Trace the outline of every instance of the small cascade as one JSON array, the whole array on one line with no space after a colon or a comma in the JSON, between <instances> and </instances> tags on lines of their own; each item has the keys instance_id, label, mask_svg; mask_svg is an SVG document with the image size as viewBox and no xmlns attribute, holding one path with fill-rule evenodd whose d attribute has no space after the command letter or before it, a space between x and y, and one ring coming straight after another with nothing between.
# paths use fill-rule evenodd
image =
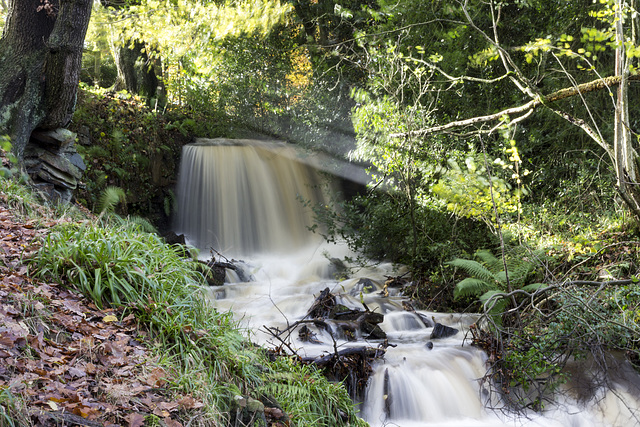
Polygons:
<instances>
[{"instance_id":1,"label":"small cascade","mask_svg":"<svg viewBox=\"0 0 640 427\"><path fill-rule=\"evenodd\" d=\"M385 316L380 325L390 346L382 339L366 339L332 335L325 329L313 328L314 342L305 341L297 332L289 335L290 345L301 357L314 358L353 346L387 347L384 358L376 360L360 406L360 416L374 427L391 426L412 427L461 426L628 427L640 421L640 377L632 370L621 370L609 391L599 388L591 391L592 398L582 399L575 395L577 387L568 383L566 391L557 394L556 403L546 405L544 413L510 413L495 392L482 381L489 367L486 355L480 350L464 343L464 336L478 316L403 310L401 291L383 286L387 277L398 274L388 264L361 270L346 280L336 280L327 256L340 258L349 253L344 247L324 244L306 229L312 222L311 213L297 199L321 201L323 196L317 189L318 177L311 167L285 146L271 146L256 142L235 145L224 139L185 146L178 192L179 206L177 228L206 255L209 247L245 259L242 274L228 270L226 284L211 288L211 297L219 310L231 310L252 335L251 340L267 346L273 337L264 330L265 326L282 330L305 317L315 298L328 288L339 304L350 310L370 310ZM446 338L431 338L435 328L444 325L458 330Z\"/></svg>"},{"instance_id":2,"label":"small cascade","mask_svg":"<svg viewBox=\"0 0 640 427\"><path fill-rule=\"evenodd\" d=\"M291 252L307 243L313 236L307 229L313 225L313 213L311 209L303 206L303 201L320 202L324 200L320 177L316 169L309 165L310 159L302 159L294 149L283 144L269 143L251 140L238 142L224 139L200 140L183 148L177 192L177 202L175 230L188 236L193 245L207 251L212 248L225 255L246 255L263 252Z\"/></svg>"}]
</instances>

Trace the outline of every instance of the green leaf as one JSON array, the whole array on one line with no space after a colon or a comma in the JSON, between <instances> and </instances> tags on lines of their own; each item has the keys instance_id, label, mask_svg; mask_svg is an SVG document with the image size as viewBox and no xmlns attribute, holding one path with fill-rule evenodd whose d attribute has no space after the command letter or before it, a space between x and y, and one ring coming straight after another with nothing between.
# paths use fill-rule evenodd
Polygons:
<instances>
[{"instance_id":1,"label":"green leaf","mask_svg":"<svg viewBox=\"0 0 640 427\"><path fill-rule=\"evenodd\" d=\"M496 281L495 275L483 265L476 261L458 258L446 263L460 269L461 269L473 277L488 283L492 283Z\"/></svg>"},{"instance_id":2,"label":"green leaf","mask_svg":"<svg viewBox=\"0 0 640 427\"><path fill-rule=\"evenodd\" d=\"M500 259L496 257L488 250L477 250L474 255L482 261L486 265L489 270L494 271L500 271L502 268L502 263Z\"/></svg>"},{"instance_id":3,"label":"green leaf","mask_svg":"<svg viewBox=\"0 0 640 427\"><path fill-rule=\"evenodd\" d=\"M461 281L457 283L454 289L454 299L470 296L475 296L487 291L487 290L491 289L491 285L488 283L482 280L474 278L466 278Z\"/></svg>"}]
</instances>

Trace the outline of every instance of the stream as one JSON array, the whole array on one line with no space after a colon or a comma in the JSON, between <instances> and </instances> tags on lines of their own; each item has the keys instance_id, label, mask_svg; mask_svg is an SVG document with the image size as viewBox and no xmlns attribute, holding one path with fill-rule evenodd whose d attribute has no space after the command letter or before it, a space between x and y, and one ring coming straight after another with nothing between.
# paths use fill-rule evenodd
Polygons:
<instances>
[{"instance_id":1,"label":"stream","mask_svg":"<svg viewBox=\"0 0 640 427\"><path fill-rule=\"evenodd\" d=\"M469 327L478 315L405 311L401 289L388 288L388 296L382 291L387 278L398 274L391 265L381 264L356 271L343 280L335 280L336 260L350 254L344 246L327 244L306 229L313 224L312 213L298 201L298 197L322 203L324 195L315 186L321 180L307 162L297 162L295 152L282 144L268 144L256 141L201 140L184 148L178 188L178 208L175 230L201 249L203 258L211 257L207 248L214 248L226 257L243 260L243 275L228 269L225 285L211 288L211 297L219 310L231 310L251 334L252 342L271 347L279 344L265 327L283 329L304 318L317 296L328 287L338 303L355 310L367 309L384 315L384 321L379 325L386 334L389 345L383 358L376 361L362 400L359 404L361 417L373 426L604 426L635 426L640 412L637 373L624 369L613 389L596 390L593 399L582 400L569 388L541 413L513 414L504 408L498 395L489 391L481 380L487 372L487 355L464 340ZM303 342L296 331L288 336L289 344L301 357L316 357L354 346L380 347L384 341L345 336L335 324L331 332L310 326L316 338L315 343ZM434 323L456 328L459 332L447 338L431 339Z\"/></svg>"}]
</instances>

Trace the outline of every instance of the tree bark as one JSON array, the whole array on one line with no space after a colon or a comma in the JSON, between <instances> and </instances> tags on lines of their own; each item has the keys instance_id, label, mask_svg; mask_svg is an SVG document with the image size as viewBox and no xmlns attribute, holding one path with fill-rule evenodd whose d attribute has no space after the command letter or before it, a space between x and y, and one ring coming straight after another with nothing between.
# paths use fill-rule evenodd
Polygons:
<instances>
[{"instance_id":1,"label":"tree bark","mask_svg":"<svg viewBox=\"0 0 640 427\"><path fill-rule=\"evenodd\" d=\"M113 86L114 90L126 90L131 93L141 95L149 99L156 97L161 96L164 91L163 82L158 76L161 72L162 67L156 65L149 55L143 42L138 40L121 40L120 34L116 34L112 31L110 38L110 46L116 67L117 71L117 78L116 82ZM139 0L128 2L121 0L101 0L101 4L105 7L110 7L118 11L125 9L130 4L139 4Z\"/></svg>"},{"instance_id":2,"label":"tree bark","mask_svg":"<svg viewBox=\"0 0 640 427\"><path fill-rule=\"evenodd\" d=\"M628 100L629 60L626 54L623 29L624 18L622 13L623 7L622 0L616 0L616 13L615 26L616 32L615 75L620 77L621 81L617 88L617 97L614 121L614 139L615 167L617 179L617 187L619 194L637 218L640 219L640 192L637 188L639 183L638 168L636 163L638 156L632 144L629 119Z\"/></svg>"},{"instance_id":3,"label":"tree bark","mask_svg":"<svg viewBox=\"0 0 640 427\"><path fill-rule=\"evenodd\" d=\"M113 46L112 51L114 56L118 77L114 89L119 90L124 89L131 93L141 95L149 99L156 96L158 86L160 82L155 72L154 66L148 55L144 50L145 46L142 42L135 41L132 46L126 45Z\"/></svg>"},{"instance_id":4,"label":"tree bark","mask_svg":"<svg viewBox=\"0 0 640 427\"><path fill-rule=\"evenodd\" d=\"M83 45L93 4L93 0L50 0L51 9L37 9L44 4L37 0L11 0L3 37L0 41L0 134L6 134L11 138L14 154L21 160L32 131L36 129L52 129L66 126L71 119L75 105L80 71Z\"/></svg>"}]
</instances>

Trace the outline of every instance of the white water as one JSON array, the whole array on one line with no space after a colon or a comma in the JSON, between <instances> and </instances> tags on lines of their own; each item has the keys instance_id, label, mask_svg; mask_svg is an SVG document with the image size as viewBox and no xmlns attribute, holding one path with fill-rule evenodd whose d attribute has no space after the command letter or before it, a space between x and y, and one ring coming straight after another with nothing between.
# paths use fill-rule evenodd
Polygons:
<instances>
[{"instance_id":1,"label":"white water","mask_svg":"<svg viewBox=\"0 0 640 427\"><path fill-rule=\"evenodd\" d=\"M243 172L239 174L225 168L222 176L212 173L208 179L224 183L216 185L181 182L185 189L200 186L222 192L209 202L207 192L189 190L190 197L180 199L183 206L182 215L194 215L200 225L208 213L200 207L204 204L218 213L206 221L215 221L224 217L222 230L213 240L236 249L240 243L227 234L227 230L241 231L245 224L254 222L258 229L265 227L284 234L276 237L277 255L250 255L245 268L256 279L243 283L237 281L237 275L228 272L229 284L210 290L218 308L232 310L252 334L252 340L264 345L280 344L264 331L265 326L283 329L304 317L317 295L326 287L339 296L338 302L352 308L363 309L363 302L369 309L385 314L385 319L381 326L393 347L387 348L384 359L376 362L359 414L373 426L528 426L623 427L639 425L633 414L637 414L639 391L628 380L637 374L624 368L614 391L596 393L597 397L580 403L569 392L559 394L557 405L548 405L545 413L517 416L506 411L488 409L502 407L499 399L482 387L480 380L487 371L486 357L482 351L463 343L464 335L475 316L421 312L424 317L461 330L458 334L446 339L433 340L433 349L426 346L432 331L416 314L402 310L402 296L379 296L386 275L392 274L389 265L359 271L353 278L337 282L332 277L332 269L325 252L334 257L342 257L347 251L340 246L327 246L311 240L307 245L299 244L305 237L288 240L299 233L275 225L263 220L265 208L257 201L247 202L240 199L269 191L268 198L295 199L298 192L274 196L283 181L299 183L306 179L296 173L258 191L249 191L231 183L229 178L265 170L254 164L256 157L240 155L243 160L226 161L216 157L214 164L241 164ZM315 356L334 352L334 341L329 333L309 325L323 344L302 343L295 331L288 337L292 346L300 356ZM181 170L181 178L197 179L199 165L193 159L188 174ZM358 277L370 278L377 287L370 292L363 293ZM343 338L335 343L339 349L364 343L349 341ZM306 216L303 210L278 214L282 217ZM211 241L211 237L203 238L200 230L194 229L194 241ZM248 244L249 249L266 249L269 237L259 245ZM206 223L205 230L221 230L220 225ZM235 209L230 215L220 213L220 202L224 205L224 210ZM294 204L278 202L281 207L301 209ZM281 169L277 172L296 171L298 167ZM377 347L380 341L369 341L368 346ZM236 218L239 225L230 224L228 218ZM191 219L181 218L181 224L190 223ZM211 173L210 166L204 166L205 174ZM296 248L285 255L287 246ZM249 177L246 185L257 182Z\"/></svg>"}]
</instances>

